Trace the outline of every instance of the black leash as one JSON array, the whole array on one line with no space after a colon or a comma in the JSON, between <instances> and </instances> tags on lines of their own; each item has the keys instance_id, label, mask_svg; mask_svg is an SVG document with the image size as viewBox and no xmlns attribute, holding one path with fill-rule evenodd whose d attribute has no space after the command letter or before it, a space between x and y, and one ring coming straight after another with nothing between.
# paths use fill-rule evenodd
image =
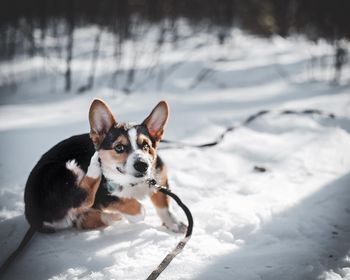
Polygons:
<instances>
[{"instance_id":1,"label":"black leash","mask_svg":"<svg viewBox=\"0 0 350 280\"><path fill-rule=\"evenodd\" d=\"M185 236L177 245L163 260L159 265L149 276L146 280L153 280L158 278L159 276L175 257L177 255L181 252L191 237L193 228L193 218L191 213L187 206L180 200L178 196L173 193L165 187L157 184L158 183L154 180L148 180L149 186L173 198L185 213L188 221L188 227ZM248 117L243 121L236 125L228 126L223 133L220 134L217 140L202 144L196 144L192 145L178 141L165 140L161 140L162 143L170 144L171 146L159 148L162 149L192 147L197 148L203 148L215 146L222 142L227 133L231 132L240 127L247 125L263 115L273 112L269 110L262 110ZM0 276L4 274L7 269L13 261L21 252L31 239L36 232L31 226L26 233L17 249L7 258L0 268ZM317 109L308 109L299 111L293 110L284 110L278 113L282 115L318 115L334 119L335 115L332 113L326 113Z\"/></svg>"},{"instance_id":2,"label":"black leash","mask_svg":"<svg viewBox=\"0 0 350 280\"><path fill-rule=\"evenodd\" d=\"M159 276L170 263L183 249L191 237L193 229L193 218L191 213L187 206L184 204L178 196L165 187L160 185L153 179L146 182L152 187L161 192L169 196L175 200L177 204L181 207L184 212L186 216L188 221L188 225L186 233L184 237L177 245L163 260L155 270L148 276L147 280L153 280L158 278ZM21 252L31 239L36 231L31 226L26 233L20 244L16 250L12 253L0 267L0 276L3 275L13 261Z\"/></svg>"},{"instance_id":3,"label":"black leash","mask_svg":"<svg viewBox=\"0 0 350 280\"><path fill-rule=\"evenodd\" d=\"M156 181L153 179L148 181L149 187L153 187L157 190L173 198L182 209L186 215L188 221L188 225L186 233L184 237L177 245L163 260L155 270L148 276L147 280L153 280L158 278L159 276L170 263L183 249L191 237L193 228L193 218L191 213L187 206L180 200L180 198L164 186L158 185Z\"/></svg>"},{"instance_id":4,"label":"black leash","mask_svg":"<svg viewBox=\"0 0 350 280\"><path fill-rule=\"evenodd\" d=\"M147 280L153 280L158 278L159 276L170 263L183 249L191 237L193 229L193 218L191 213L187 206L183 203L179 197L165 187L160 185L153 179L147 181L150 187L152 187L161 192L173 198L179 206L184 212L186 216L188 221L188 225L186 233L184 237L177 245L163 260L155 270L148 276ZM30 227L26 233L17 249L7 258L0 268L0 277L4 274L13 261L22 251L32 238L36 231L33 227Z\"/></svg>"},{"instance_id":5,"label":"black leash","mask_svg":"<svg viewBox=\"0 0 350 280\"><path fill-rule=\"evenodd\" d=\"M188 220L188 226L187 231L185 236L178 244L163 260L160 264L149 276L146 280L153 280L158 278L158 277L170 263L174 258L177 255L181 252L190 238L192 233L193 225L193 219L190 211L189 210L176 195L166 188L166 187L158 185L154 179L152 180L148 180L150 187L155 187L159 191L173 198L184 211ZM166 144L170 144L172 146L162 147L159 149L163 149L182 148L186 147L201 148L211 147L217 145L222 142L227 133L232 132L238 128L245 126L262 116L273 112L269 110L262 110L249 116L240 123L236 125L228 126L219 136L215 141L210 142L202 144L192 144L184 143L179 141L165 140L161 140L161 142ZM335 115L332 113L326 113L320 110L314 109L308 109L306 110L297 111L295 110L284 110L278 113L282 115L318 115L334 119Z\"/></svg>"},{"instance_id":6,"label":"black leash","mask_svg":"<svg viewBox=\"0 0 350 280\"><path fill-rule=\"evenodd\" d=\"M27 231L21 242L18 247L5 261L1 266L0 269L0 276L2 276L6 271L14 260L23 250L32 238L36 231L33 227L30 227Z\"/></svg>"},{"instance_id":7,"label":"black leash","mask_svg":"<svg viewBox=\"0 0 350 280\"><path fill-rule=\"evenodd\" d=\"M203 148L212 147L221 143L226 135L227 134L241 127L245 126L262 116L273 112L275 112L271 110L261 110L254 114L249 116L237 125L233 125L226 127L223 133L220 134L215 141L202 144L193 144L185 143L180 141L166 140L162 140L159 142L166 144L170 144L167 146L160 147L157 149L174 149L178 148L178 149L186 147L197 148ZM279 112L280 115L318 115L334 119L335 115L332 113L327 113L317 109L306 109L301 111L293 110L284 110Z\"/></svg>"}]
</instances>

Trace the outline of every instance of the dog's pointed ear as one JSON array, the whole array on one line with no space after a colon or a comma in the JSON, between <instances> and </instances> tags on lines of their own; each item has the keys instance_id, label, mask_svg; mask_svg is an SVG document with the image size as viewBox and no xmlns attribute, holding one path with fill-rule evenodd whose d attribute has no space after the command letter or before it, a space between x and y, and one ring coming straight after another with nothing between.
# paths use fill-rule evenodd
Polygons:
<instances>
[{"instance_id":1,"label":"dog's pointed ear","mask_svg":"<svg viewBox=\"0 0 350 280\"><path fill-rule=\"evenodd\" d=\"M96 149L98 149L104 139L106 135L109 131L116 123L115 117L113 115L108 105L103 101L99 99L94 99L90 107L89 113L90 131L90 137L95 146Z\"/></svg>"},{"instance_id":2,"label":"dog's pointed ear","mask_svg":"<svg viewBox=\"0 0 350 280\"><path fill-rule=\"evenodd\" d=\"M155 143L156 144L160 141L163 135L165 126L167 122L169 113L169 107L167 103L168 102L162 101L158 103L158 104L153 110L149 116L144 120L142 124L146 126L149 132Z\"/></svg>"}]
</instances>

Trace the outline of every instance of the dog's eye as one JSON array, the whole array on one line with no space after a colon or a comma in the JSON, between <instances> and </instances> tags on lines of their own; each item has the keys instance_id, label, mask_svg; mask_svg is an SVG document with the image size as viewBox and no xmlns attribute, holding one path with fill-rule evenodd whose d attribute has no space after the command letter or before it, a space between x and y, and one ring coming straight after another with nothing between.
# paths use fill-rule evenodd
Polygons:
<instances>
[{"instance_id":1,"label":"dog's eye","mask_svg":"<svg viewBox=\"0 0 350 280\"><path fill-rule=\"evenodd\" d=\"M143 142L142 145L142 149L145 151L149 151L150 147L148 143L147 142Z\"/></svg>"},{"instance_id":2,"label":"dog's eye","mask_svg":"<svg viewBox=\"0 0 350 280\"><path fill-rule=\"evenodd\" d=\"M118 153L122 153L125 152L126 148L125 145L119 144L115 147L115 151Z\"/></svg>"}]
</instances>

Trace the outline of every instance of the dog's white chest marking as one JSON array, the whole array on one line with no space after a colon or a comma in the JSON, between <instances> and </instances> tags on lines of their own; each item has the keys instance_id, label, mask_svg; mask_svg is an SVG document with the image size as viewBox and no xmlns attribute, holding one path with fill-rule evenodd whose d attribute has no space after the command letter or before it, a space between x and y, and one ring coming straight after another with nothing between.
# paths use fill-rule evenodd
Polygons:
<instances>
[{"instance_id":1,"label":"dog's white chest marking","mask_svg":"<svg viewBox=\"0 0 350 280\"><path fill-rule=\"evenodd\" d=\"M144 182L140 182L142 183L134 184L129 184L125 186L120 185L120 186L113 187L113 189L112 194L122 198L131 198L142 199L153 192L153 190L148 186L150 185Z\"/></svg>"}]
</instances>

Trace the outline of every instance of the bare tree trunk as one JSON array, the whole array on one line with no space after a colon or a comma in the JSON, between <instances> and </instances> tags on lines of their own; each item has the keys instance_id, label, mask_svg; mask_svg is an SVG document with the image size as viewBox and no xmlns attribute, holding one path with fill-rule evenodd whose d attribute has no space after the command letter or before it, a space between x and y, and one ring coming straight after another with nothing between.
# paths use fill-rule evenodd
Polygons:
<instances>
[{"instance_id":1,"label":"bare tree trunk","mask_svg":"<svg viewBox=\"0 0 350 280\"><path fill-rule=\"evenodd\" d=\"M73 53L73 46L74 28L69 27L68 39L67 46L66 68L65 75L65 91L68 92L71 90L71 81L72 77L71 72L71 65Z\"/></svg>"},{"instance_id":2,"label":"bare tree trunk","mask_svg":"<svg viewBox=\"0 0 350 280\"><path fill-rule=\"evenodd\" d=\"M135 66L136 56L135 54L132 67L128 70L125 86L124 85L123 91L128 94L132 93L131 92L131 87L134 81L135 71Z\"/></svg>"},{"instance_id":3,"label":"bare tree trunk","mask_svg":"<svg viewBox=\"0 0 350 280\"><path fill-rule=\"evenodd\" d=\"M68 33L67 50L66 62L65 81L65 91L68 92L71 90L72 84L72 76L71 65L73 56L74 38L74 29L75 25L74 18L74 5L75 4L71 3L69 13L67 16Z\"/></svg>"},{"instance_id":4,"label":"bare tree trunk","mask_svg":"<svg viewBox=\"0 0 350 280\"><path fill-rule=\"evenodd\" d=\"M157 52L158 60L159 62L160 58L162 46L164 44L166 32L166 23L163 21L161 26L160 29L159 37L157 43ZM160 91L161 91L163 83L164 76L164 72L162 66L160 65L157 67L159 68L157 80L156 85L157 90Z\"/></svg>"},{"instance_id":5,"label":"bare tree trunk","mask_svg":"<svg viewBox=\"0 0 350 280\"><path fill-rule=\"evenodd\" d=\"M346 62L347 53L345 48L343 48L338 40L335 45L334 50L335 48L334 61L334 71L335 69L333 81L334 84L338 84L340 82L342 70L343 67Z\"/></svg>"},{"instance_id":6,"label":"bare tree trunk","mask_svg":"<svg viewBox=\"0 0 350 280\"><path fill-rule=\"evenodd\" d=\"M135 78L136 67L138 56L138 51L136 47L137 43L135 38L134 45L134 49L135 49L133 57L133 61L131 66L127 73L125 85L123 89L123 90L126 94L130 94L132 90L131 88L134 82Z\"/></svg>"},{"instance_id":7,"label":"bare tree trunk","mask_svg":"<svg viewBox=\"0 0 350 280\"><path fill-rule=\"evenodd\" d=\"M102 32L102 28L99 28L99 29L95 37L94 45L92 55L91 65L90 72L87 83L86 85L79 88L78 92L82 93L93 88L94 84L95 74L97 65L98 57L99 57L100 43Z\"/></svg>"},{"instance_id":8,"label":"bare tree trunk","mask_svg":"<svg viewBox=\"0 0 350 280\"><path fill-rule=\"evenodd\" d=\"M19 28L17 24L16 25L12 27L12 31L10 32L8 48L8 57L11 59L15 58L16 53L17 49L17 45L18 29Z\"/></svg>"},{"instance_id":9,"label":"bare tree trunk","mask_svg":"<svg viewBox=\"0 0 350 280\"><path fill-rule=\"evenodd\" d=\"M7 58L7 49L9 33L9 28L1 27L0 30L0 59L4 59Z\"/></svg>"},{"instance_id":10,"label":"bare tree trunk","mask_svg":"<svg viewBox=\"0 0 350 280\"><path fill-rule=\"evenodd\" d=\"M88 89L90 89L93 87L94 83L95 74L97 65L98 57L99 57L100 43L102 33L102 29L99 29L99 30L95 38L94 47L92 57L91 68L90 75L88 81Z\"/></svg>"},{"instance_id":11,"label":"bare tree trunk","mask_svg":"<svg viewBox=\"0 0 350 280\"><path fill-rule=\"evenodd\" d=\"M119 33L118 39L116 34L115 36L115 44L114 55L115 67L116 67L112 75L111 82L112 87L114 88L118 88L118 76L120 72L119 68L120 68L121 59L122 53L122 39L120 35Z\"/></svg>"}]
</instances>

